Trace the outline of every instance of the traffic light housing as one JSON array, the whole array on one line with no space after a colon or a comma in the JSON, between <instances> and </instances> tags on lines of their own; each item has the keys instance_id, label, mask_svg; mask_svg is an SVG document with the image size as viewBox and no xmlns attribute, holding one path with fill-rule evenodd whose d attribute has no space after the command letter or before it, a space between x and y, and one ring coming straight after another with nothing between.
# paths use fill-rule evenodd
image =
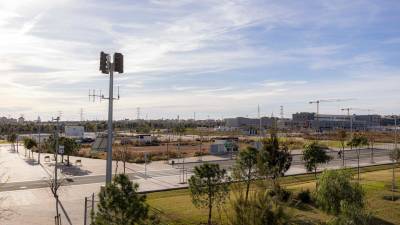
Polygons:
<instances>
[{"instance_id":1,"label":"traffic light housing","mask_svg":"<svg viewBox=\"0 0 400 225\"><path fill-rule=\"evenodd\" d=\"M114 60L113 58L114 66L114 71L118 72L119 73L123 73L123 55L120 53L114 53Z\"/></svg>"},{"instance_id":2,"label":"traffic light housing","mask_svg":"<svg viewBox=\"0 0 400 225\"><path fill-rule=\"evenodd\" d=\"M100 55L100 66L99 70L103 72L102 73L108 74L109 72L109 68L107 67L109 67L108 63L109 65L108 58L108 54L107 54L103 52L101 52Z\"/></svg>"}]
</instances>

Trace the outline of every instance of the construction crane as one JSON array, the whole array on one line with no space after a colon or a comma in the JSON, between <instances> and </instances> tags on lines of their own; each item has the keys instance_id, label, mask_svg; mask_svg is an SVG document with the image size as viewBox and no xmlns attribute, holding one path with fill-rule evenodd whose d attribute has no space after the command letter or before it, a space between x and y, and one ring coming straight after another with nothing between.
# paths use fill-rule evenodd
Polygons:
<instances>
[{"instance_id":1,"label":"construction crane","mask_svg":"<svg viewBox=\"0 0 400 225\"><path fill-rule=\"evenodd\" d=\"M320 103L331 102L340 102L354 100L352 99L322 99L324 100L320 100L310 101L309 104L317 104L317 118L318 120L319 110L319 105Z\"/></svg>"},{"instance_id":2,"label":"construction crane","mask_svg":"<svg viewBox=\"0 0 400 225\"><path fill-rule=\"evenodd\" d=\"M340 109L343 111L347 111L347 114L349 118L350 122L350 126L351 138L353 137L353 126L352 128L353 122L353 117L354 116L350 115L350 111L368 111L368 115L371 111L373 111L372 109L368 109L356 108L352 108L348 107L350 108L344 108Z\"/></svg>"},{"instance_id":3,"label":"construction crane","mask_svg":"<svg viewBox=\"0 0 400 225\"><path fill-rule=\"evenodd\" d=\"M310 101L309 104L316 104L317 106L316 116L317 122L317 133L318 134L320 129L319 120L319 108L320 108L319 104L321 103L336 102L340 102L354 100L352 99L319 99L321 100ZM318 139L318 135L317 135L317 139Z\"/></svg>"}]
</instances>

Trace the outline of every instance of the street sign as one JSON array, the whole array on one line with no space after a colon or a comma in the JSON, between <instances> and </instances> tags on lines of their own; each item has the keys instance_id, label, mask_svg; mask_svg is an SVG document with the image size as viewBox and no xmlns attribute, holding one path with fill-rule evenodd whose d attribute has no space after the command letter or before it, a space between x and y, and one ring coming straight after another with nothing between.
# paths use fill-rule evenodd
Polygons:
<instances>
[{"instance_id":1,"label":"street sign","mask_svg":"<svg viewBox=\"0 0 400 225\"><path fill-rule=\"evenodd\" d=\"M58 153L60 154L64 154L65 147L63 146L65 145L59 145L59 148Z\"/></svg>"}]
</instances>

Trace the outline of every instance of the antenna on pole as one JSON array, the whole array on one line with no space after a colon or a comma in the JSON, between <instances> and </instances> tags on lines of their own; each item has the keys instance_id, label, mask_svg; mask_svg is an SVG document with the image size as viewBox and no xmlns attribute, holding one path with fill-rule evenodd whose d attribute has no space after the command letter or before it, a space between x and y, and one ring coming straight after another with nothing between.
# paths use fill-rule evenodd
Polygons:
<instances>
[{"instance_id":1,"label":"antenna on pole","mask_svg":"<svg viewBox=\"0 0 400 225\"><path fill-rule=\"evenodd\" d=\"M120 53L113 53L113 60L111 59L111 55L100 51L100 60L99 69L103 74L107 74L109 77L109 96L105 97L101 92L101 90L97 96L94 90L92 96L89 91L89 101L91 96L94 102L96 97L98 97L100 101L103 99L108 99L108 113L107 134L107 149L106 172L106 184L110 183L112 178L112 153L113 131L113 100L120 100L119 91L119 86L118 89L118 94L117 98L114 98L113 90L114 88L114 72L123 73L123 55Z\"/></svg>"},{"instance_id":2,"label":"antenna on pole","mask_svg":"<svg viewBox=\"0 0 400 225\"><path fill-rule=\"evenodd\" d=\"M103 99L107 99L109 98L105 98L104 95L103 95L101 90L99 90L98 94L96 94L96 90L94 88L93 90L89 89L89 101L93 100L91 101L95 102L97 97L101 103L102 98ZM117 98L116 100L118 100Z\"/></svg>"}]
</instances>

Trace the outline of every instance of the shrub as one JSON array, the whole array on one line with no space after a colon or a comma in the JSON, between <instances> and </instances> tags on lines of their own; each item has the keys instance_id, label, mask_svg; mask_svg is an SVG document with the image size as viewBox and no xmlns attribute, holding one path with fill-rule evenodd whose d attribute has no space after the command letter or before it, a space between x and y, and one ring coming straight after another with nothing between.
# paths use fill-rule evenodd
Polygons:
<instances>
[{"instance_id":1,"label":"shrub","mask_svg":"<svg viewBox=\"0 0 400 225\"><path fill-rule=\"evenodd\" d=\"M251 192L248 201L245 200L244 195L239 196L239 197L232 201L232 214L228 218L231 225L286 225L291 224L291 215L287 211L283 204L280 204L272 199L270 195L263 191L258 191L254 192Z\"/></svg>"},{"instance_id":2,"label":"shrub","mask_svg":"<svg viewBox=\"0 0 400 225\"><path fill-rule=\"evenodd\" d=\"M292 193L292 192L278 185L278 186L273 189L269 191L268 192L269 196L274 198L274 197L278 200L282 202L287 202L291 199Z\"/></svg>"},{"instance_id":3,"label":"shrub","mask_svg":"<svg viewBox=\"0 0 400 225\"><path fill-rule=\"evenodd\" d=\"M354 207L363 208L364 206L364 192L360 184L352 183L351 180L352 175L350 171L346 170L325 170L321 175L318 180L318 184L315 197L317 203L325 212L336 215L340 214L342 209L341 205L345 203L351 203Z\"/></svg>"},{"instance_id":4,"label":"shrub","mask_svg":"<svg viewBox=\"0 0 400 225\"><path fill-rule=\"evenodd\" d=\"M370 225L371 223L371 214L365 211L364 209L357 206L351 203L350 203L343 201L341 203L341 214L336 217L329 222L328 225Z\"/></svg>"},{"instance_id":5,"label":"shrub","mask_svg":"<svg viewBox=\"0 0 400 225\"><path fill-rule=\"evenodd\" d=\"M195 157L200 156L209 155L205 152L201 151L196 151L194 154Z\"/></svg>"},{"instance_id":6,"label":"shrub","mask_svg":"<svg viewBox=\"0 0 400 225\"><path fill-rule=\"evenodd\" d=\"M296 199L297 199L301 202L307 204L311 203L312 202L311 193L308 189L306 190L301 190L297 195Z\"/></svg>"}]
</instances>

